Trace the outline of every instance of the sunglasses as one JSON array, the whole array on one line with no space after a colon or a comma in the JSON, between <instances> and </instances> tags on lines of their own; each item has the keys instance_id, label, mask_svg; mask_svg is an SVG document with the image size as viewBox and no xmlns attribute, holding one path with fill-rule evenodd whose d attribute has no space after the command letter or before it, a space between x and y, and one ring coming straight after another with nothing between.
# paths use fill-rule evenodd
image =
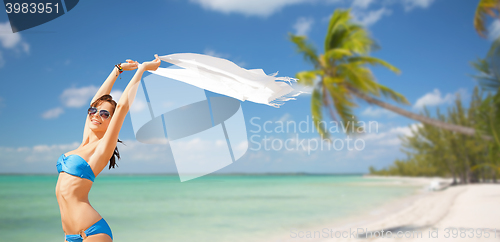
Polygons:
<instances>
[{"instance_id":1,"label":"sunglasses","mask_svg":"<svg viewBox=\"0 0 500 242\"><path fill-rule=\"evenodd\" d=\"M110 115L109 111L105 110L98 110L98 109L94 107L90 107L88 110L88 114L90 115L94 115L95 114L99 111L99 116L104 119L108 119L110 116Z\"/></svg>"}]
</instances>

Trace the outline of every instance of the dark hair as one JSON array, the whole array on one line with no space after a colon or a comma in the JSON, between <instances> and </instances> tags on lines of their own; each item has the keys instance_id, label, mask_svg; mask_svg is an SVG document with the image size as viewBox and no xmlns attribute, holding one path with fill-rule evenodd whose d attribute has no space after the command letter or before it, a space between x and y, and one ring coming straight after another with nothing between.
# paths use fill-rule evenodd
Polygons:
<instances>
[{"instance_id":1,"label":"dark hair","mask_svg":"<svg viewBox=\"0 0 500 242\"><path fill-rule=\"evenodd\" d=\"M113 100L111 95L105 94L98 99L94 101L91 105L91 107L96 107L100 105L101 103L106 102L107 102L113 105L112 110L110 110L114 115L115 108L116 110L117 103ZM119 165L116 164L115 156L119 159L120 159L120 155L117 146L116 146L113 154L111 158L110 157L109 169L114 168ZM119 138L117 142L124 144Z\"/></svg>"},{"instance_id":2,"label":"dark hair","mask_svg":"<svg viewBox=\"0 0 500 242\"><path fill-rule=\"evenodd\" d=\"M118 159L120 159L120 155L117 147L116 145L113 155L110 160L109 169L114 168L115 168L115 165L118 166L116 163L115 159L115 155ZM118 142L119 142L123 144L125 144L120 140L118 139L117 143Z\"/></svg>"}]
</instances>

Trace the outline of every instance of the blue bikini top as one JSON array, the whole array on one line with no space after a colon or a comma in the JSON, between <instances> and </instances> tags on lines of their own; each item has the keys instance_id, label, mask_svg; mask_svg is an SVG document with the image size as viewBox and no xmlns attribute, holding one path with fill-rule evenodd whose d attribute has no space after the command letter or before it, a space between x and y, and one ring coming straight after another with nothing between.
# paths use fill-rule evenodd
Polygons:
<instances>
[{"instance_id":1,"label":"blue bikini top","mask_svg":"<svg viewBox=\"0 0 500 242\"><path fill-rule=\"evenodd\" d=\"M95 176L93 171L89 164L80 156L75 154L69 155L67 158L63 153L59 158L57 162L57 169L59 174L62 170L63 171L71 175L83 178L90 180L94 183Z\"/></svg>"}]
</instances>

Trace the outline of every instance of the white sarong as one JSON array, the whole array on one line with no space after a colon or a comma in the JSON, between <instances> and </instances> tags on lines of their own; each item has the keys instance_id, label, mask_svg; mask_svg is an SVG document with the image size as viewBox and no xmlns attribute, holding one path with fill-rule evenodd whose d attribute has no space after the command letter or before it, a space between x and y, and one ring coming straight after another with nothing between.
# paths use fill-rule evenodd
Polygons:
<instances>
[{"instance_id":1,"label":"white sarong","mask_svg":"<svg viewBox=\"0 0 500 242\"><path fill-rule=\"evenodd\" d=\"M161 60L175 65L181 68L159 68L155 71L150 71L151 73L173 79L216 93L221 94L243 101L247 100L252 102L264 104L275 107L278 107L288 100L295 100L295 97L304 92L295 90L291 87L291 82L297 79L286 77L276 77L276 73L272 75L266 75L262 69L254 69L248 70L240 67L231 61L224 59L201 54L187 53L171 54L171 55L160 56Z\"/></svg>"}]
</instances>

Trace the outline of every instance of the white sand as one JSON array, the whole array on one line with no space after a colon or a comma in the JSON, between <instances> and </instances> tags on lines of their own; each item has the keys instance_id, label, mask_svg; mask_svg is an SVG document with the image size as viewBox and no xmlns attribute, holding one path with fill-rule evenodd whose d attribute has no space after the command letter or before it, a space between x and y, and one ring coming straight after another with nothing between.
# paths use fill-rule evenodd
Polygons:
<instances>
[{"instance_id":1,"label":"white sand","mask_svg":"<svg viewBox=\"0 0 500 242\"><path fill-rule=\"evenodd\" d=\"M342 223L323 227L309 232L320 231L315 234L308 234L314 238L305 238L307 234L302 234L303 238L290 238L291 234L272 239L271 241L374 241L378 242L389 241L500 241L500 184L475 184L471 185L462 185L449 187L441 191L423 192L418 195L403 199L378 209L382 212L378 216L373 214L347 220ZM419 184L430 184L433 179L425 178L388 178L396 181L415 182ZM379 232L372 234L368 233L368 238L362 233L361 228L365 231ZM332 233L324 233L325 229L334 231ZM463 233L458 228L468 228ZM380 238L382 229L385 238ZM359 227L360 234L356 234ZM392 228L390 233L387 231ZM361 238L354 237L361 236ZM403 238L396 238L398 236Z\"/></svg>"}]
</instances>

